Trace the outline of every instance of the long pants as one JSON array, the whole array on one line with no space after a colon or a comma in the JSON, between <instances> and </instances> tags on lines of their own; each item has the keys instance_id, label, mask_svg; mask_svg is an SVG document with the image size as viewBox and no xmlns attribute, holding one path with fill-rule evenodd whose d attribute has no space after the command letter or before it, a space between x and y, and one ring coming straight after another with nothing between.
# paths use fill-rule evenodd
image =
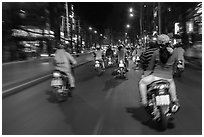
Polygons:
<instances>
[{"instance_id":1,"label":"long pants","mask_svg":"<svg viewBox=\"0 0 204 137\"><path fill-rule=\"evenodd\" d=\"M68 77L68 80L70 81L68 81L70 85L70 87L75 87L75 79L73 75L71 73L67 72L66 73Z\"/></svg>"},{"instance_id":2,"label":"long pants","mask_svg":"<svg viewBox=\"0 0 204 137\"><path fill-rule=\"evenodd\" d=\"M153 82L154 81L162 79L164 79L168 81L170 82L170 86L169 91L171 98L172 101L177 101L176 88L175 83L173 79L167 79L159 77L157 77L153 75L148 75L150 76L144 77L144 78L140 80L139 85L139 89L140 95L142 100L141 100L143 105L146 105L147 103L147 85Z\"/></svg>"}]
</instances>

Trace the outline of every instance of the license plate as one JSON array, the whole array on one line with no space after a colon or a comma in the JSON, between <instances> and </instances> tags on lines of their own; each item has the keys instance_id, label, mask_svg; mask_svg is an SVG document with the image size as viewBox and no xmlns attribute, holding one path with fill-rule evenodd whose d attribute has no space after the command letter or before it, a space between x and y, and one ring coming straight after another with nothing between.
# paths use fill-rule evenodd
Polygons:
<instances>
[{"instance_id":1,"label":"license plate","mask_svg":"<svg viewBox=\"0 0 204 137\"><path fill-rule=\"evenodd\" d=\"M99 67L100 66L97 62L97 64L95 64L95 67Z\"/></svg>"},{"instance_id":2,"label":"license plate","mask_svg":"<svg viewBox=\"0 0 204 137\"><path fill-rule=\"evenodd\" d=\"M51 81L51 86L57 86L62 85L62 80L60 79L56 79Z\"/></svg>"},{"instance_id":3,"label":"license plate","mask_svg":"<svg viewBox=\"0 0 204 137\"><path fill-rule=\"evenodd\" d=\"M119 67L124 67L124 64L121 63L120 62Z\"/></svg>"},{"instance_id":4,"label":"license plate","mask_svg":"<svg viewBox=\"0 0 204 137\"><path fill-rule=\"evenodd\" d=\"M168 105L170 104L170 99L169 95L163 95L159 96L156 96L156 104L157 106Z\"/></svg>"}]
</instances>

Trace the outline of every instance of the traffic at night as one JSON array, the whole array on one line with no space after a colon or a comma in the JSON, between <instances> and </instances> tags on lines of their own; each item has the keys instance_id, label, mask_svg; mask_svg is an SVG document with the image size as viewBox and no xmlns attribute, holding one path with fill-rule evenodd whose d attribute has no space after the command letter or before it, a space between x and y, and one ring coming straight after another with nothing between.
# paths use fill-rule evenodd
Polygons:
<instances>
[{"instance_id":1,"label":"traffic at night","mask_svg":"<svg viewBox=\"0 0 204 137\"><path fill-rule=\"evenodd\" d=\"M2 135L202 135L202 2L85 2L71 2L2 2L2 127Z\"/></svg>"}]
</instances>

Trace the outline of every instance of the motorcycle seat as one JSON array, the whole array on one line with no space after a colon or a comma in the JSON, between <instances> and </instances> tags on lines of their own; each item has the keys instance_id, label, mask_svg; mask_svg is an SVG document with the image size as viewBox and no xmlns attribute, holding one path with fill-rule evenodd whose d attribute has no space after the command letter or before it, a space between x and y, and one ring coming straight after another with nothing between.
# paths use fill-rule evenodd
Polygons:
<instances>
[{"instance_id":1,"label":"motorcycle seat","mask_svg":"<svg viewBox=\"0 0 204 137\"><path fill-rule=\"evenodd\" d=\"M54 70L53 72L57 72L56 71L60 72L61 75L62 73L63 77L68 77L66 73L62 71L58 70Z\"/></svg>"},{"instance_id":2,"label":"motorcycle seat","mask_svg":"<svg viewBox=\"0 0 204 137\"><path fill-rule=\"evenodd\" d=\"M154 81L153 82L148 85L147 84L147 89L151 88L149 87L154 87L156 85L165 84L169 84L167 85L171 84L166 80L162 79Z\"/></svg>"}]
</instances>

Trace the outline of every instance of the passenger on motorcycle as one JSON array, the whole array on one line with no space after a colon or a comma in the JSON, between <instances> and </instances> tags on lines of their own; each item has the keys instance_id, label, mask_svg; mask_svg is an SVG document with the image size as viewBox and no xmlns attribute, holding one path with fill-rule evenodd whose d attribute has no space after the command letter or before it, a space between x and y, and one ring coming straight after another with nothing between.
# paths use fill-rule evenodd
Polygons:
<instances>
[{"instance_id":1,"label":"passenger on motorcycle","mask_svg":"<svg viewBox=\"0 0 204 137\"><path fill-rule=\"evenodd\" d=\"M62 43L58 42L57 48L58 48L55 53L54 62L55 69L63 72L66 73L67 77L68 76L69 81L68 81L70 85L70 89L76 88L75 87L75 81L74 77L72 73L71 66L71 64L76 65L77 63L77 62L72 55L65 51L64 46Z\"/></svg>"},{"instance_id":2,"label":"passenger on motorcycle","mask_svg":"<svg viewBox=\"0 0 204 137\"><path fill-rule=\"evenodd\" d=\"M103 55L103 50L101 50L101 48L99 44L96 46L96 51L94 52L95 60L96 60L100 61L102 65L102 69L105 70L105 66L103 58L104 54Z\"/></svg>"},{"instance_id":3,"label":"passenger on motorcycle","mask_svg":"<svg viewBox=\"0 0 204 137\"><path fill-rule=\"evenodd\" d=\"M149 48L147 49L141 54L140 59L141 66L144 71L146 70L153 54L158 48L158 46L156 45L158 45L155 39L153 38L152 38L149 44Z\"/></svg>"},{"instance_id":4,"label":"passenger on motorcycle","mask_svg":"<svg viewBox=\"0 0 204 137\"><path fill-rule=\"evenodd\" d=\"M177 97L176 92L176 88L172 73L173 69L173 64L177 61L178 57L177 52L175 52L169 47L168 46L169 38L167 35L163 34L162 34L158 36L158 40L157 40L159 48L159 49L154 52L153 54L148 68L146 72L145 70L144 76L142 76L142 78L139 83L139 90L141 98L141 102L145 107L147 104L147 85L157 80L164 79L170 82L170 85L169 92L171 96L171 100L175 105L179 106ZM153 70L153 74L152 72Z\"/></svg>"}]
</instances>

